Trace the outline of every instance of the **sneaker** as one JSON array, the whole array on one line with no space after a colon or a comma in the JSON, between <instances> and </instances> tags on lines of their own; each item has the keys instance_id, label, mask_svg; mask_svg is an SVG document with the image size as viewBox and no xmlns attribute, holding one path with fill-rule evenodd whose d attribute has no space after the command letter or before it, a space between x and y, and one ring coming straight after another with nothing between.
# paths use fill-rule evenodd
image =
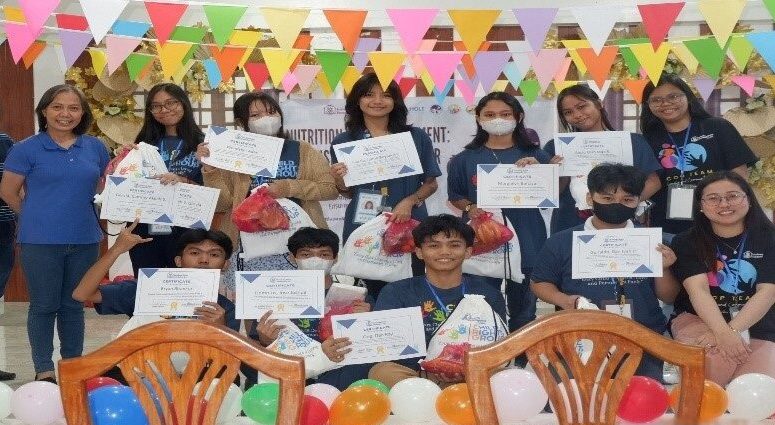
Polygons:
<instances>
[{"instance_id":1,"label":"sneaker","mask_svg":"<svg viewBox=\"0 0 775 425\"><path fill-rule=\"evenodd\" d=\"M0 381L8 381L13 380L16 378L16 374L11 372L8 372L0 370Z\"/></svg>"},{"instance_id":2,"label":"sneaker","mask_svg":"<svg viewBox=\"0 0 775 425\"><path fill-rule=\"evenodd\" d=\"M35 381L42 381L49 382L57 385L57 381L54 373L53 371L51 372L45 372L37 374L36 373Z\"/></svg>"}]
</instances>

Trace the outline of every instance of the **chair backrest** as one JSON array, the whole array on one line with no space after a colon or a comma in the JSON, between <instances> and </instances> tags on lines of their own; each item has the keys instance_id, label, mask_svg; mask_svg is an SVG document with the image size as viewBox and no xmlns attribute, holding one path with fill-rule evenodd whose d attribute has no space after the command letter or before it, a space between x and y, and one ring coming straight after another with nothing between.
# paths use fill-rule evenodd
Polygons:
<instances>
[{"instance_id":1,"label":"chair backrest","mask_svg":"<svg viewBox=\"0 0 775 425\"><path fill-rule=\"evenodd\" d=\"M696 424L704 381L704 349L676 342L656 333L634 321L609 312L585 310L560 312L548 315L527 325L501 341L471 350L466 356L466 378L479 425L498 423L490 385L490 376L506 362L524 353L547 392L560 424L614 425L621 397L645 352L679 367L681 374L681 390L676 418L680 424ZM591 353L585 362L578 354L576 346L580 343L587 345L591 340L592 346Z\"/></svg>"},{"instance_id":2,"label":"chair backrest","mask_svg":"<svg viewBox=\"0 0 775 425\"><path fill-rule=\"evenodd\" d=\"M235 379L242 362L280 381L278 424L295 424L300 420L305 382L304 359L268 351L241 335L225 327L208 324L198 320L167 320L143 326L129 332L96 351L78 358L59 361L60 385L67 423L71 425L91 425L85 381L101 375L113 367L118 366L126 380L137 395L152 425L193 424L214 424L221 404L228 389ZM177 372L170 357L182 352L187 354L188 362L181 374ZM219 378L211 394L207 393L215 378ZM199 388L194 392L195 385L201 382Z\"/></svg>"}]
</instances>

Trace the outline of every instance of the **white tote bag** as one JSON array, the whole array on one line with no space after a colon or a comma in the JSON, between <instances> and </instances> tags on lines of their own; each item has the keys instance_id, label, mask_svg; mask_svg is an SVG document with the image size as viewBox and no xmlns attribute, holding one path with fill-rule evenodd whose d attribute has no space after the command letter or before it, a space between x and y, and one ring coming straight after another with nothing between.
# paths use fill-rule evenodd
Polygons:
<instances>
[{"instance_id":1,"label":"white tote bag","mask_svg":"<svg viewBox=\"0 0 775 425\"><path fill-rule=\"evenodd\" d=\"M463 272L472 275L514 280L513 281L520 282L525 278L521 270L521 254L520 247L516 231L510 221L501 214L494 214L493 219L497 221L504 220L507 227L512 231L513 235L512 239L497 249L492 251L472 256L463 262Z\"/></svg>"},{"instance_id":2,"label":"white tote bag","mask_svg":"<svg viewBox=\"0 0 775 425\"><path fill-rule=\"evenodd\" d=\"M290 236L303 227L317 227L311 219L308 214L301 206L287 198L278 198L277 201L287 213L290 222L289 229L285 230L277 230L261 231L252 233L244 232L240 232L240 238L243 251L243 259L249 259L287 253L287 242Z\"/></svg>"}]
</instances>

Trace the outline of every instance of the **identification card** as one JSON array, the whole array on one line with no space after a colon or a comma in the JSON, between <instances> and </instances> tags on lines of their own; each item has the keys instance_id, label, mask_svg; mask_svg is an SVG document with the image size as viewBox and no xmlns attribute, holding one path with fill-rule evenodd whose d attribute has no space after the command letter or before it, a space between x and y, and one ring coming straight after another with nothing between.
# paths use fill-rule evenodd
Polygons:
<instances>
[{"instance_id":1,"label":"identification card","mask_svg":"<svg viewBox=\"0 0 775 425\"><path fill-rule=\"evenodd\" d=\"M633 299L626 299L625 303L621 303L617 301L611 300L606 300L602 302L605 311L610 312L633 320L633 312L632 308L633 304Z\"/></svg>"},{"instance_id":2,"label":"identification card","mask_svg":"<svg viewBox=\"0 0 775 425\"><path fill-rule=\"evenodd\" d=\"M167 225L155 224L150 224L149 227L149 235L168 235L172 233L172 226Z\"/></svg>"},{"instance_id":3,"label":"identification card","mask_svg":"<svg viewBox=\"0 0 775 425\"><path fill-rule=\"evenodd\" d=\"M667 206L666 211L667 211L666 218L676 220L693 220L693 210L694 190L696 186L683 184L670 184L668 188Z\"/></svg>"},{"instance_id":4,"label":"identification card","mask_svg":"<svg viewBox=\"0 0 775 425\"><path fill-rule=\"evenodd\" d=\"M354 219L354 223L362 224L368 222L380 213L383 205L384 197L380 191L359 190L356 200L356 209Z\"/></svg>"},{"instance_id":5,"label":"identification card","mask_svg":"<svg viewBox=\"0 0 775 425\"><path fill-rule=\"evenodd\" d=\"M736 317L738 313L739 315L740 310L739 306L732 306L728 308L730 313L731 318L732 318ZM750 334L748 330L744 330L746 331L739 332L743 340L748 344L750 344Z\"/></svg>"}]
</instances>

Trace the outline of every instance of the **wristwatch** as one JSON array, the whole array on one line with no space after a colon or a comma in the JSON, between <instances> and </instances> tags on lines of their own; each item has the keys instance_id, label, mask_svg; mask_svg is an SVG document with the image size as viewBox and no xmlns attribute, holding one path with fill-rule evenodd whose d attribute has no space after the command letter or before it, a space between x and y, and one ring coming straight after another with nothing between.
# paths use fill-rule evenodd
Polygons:
<instances>
[{"instance_id":1,"label":"wristwatch","mask_svg":"<svg viewBox=\"0 0 775 425\"><path fill-rule=\"evenodd\" d=\"M464 211L465 213L469 213L471 209L475 204L476 203L471 202L465 206Z\"/></svg>"}]
</instances>

